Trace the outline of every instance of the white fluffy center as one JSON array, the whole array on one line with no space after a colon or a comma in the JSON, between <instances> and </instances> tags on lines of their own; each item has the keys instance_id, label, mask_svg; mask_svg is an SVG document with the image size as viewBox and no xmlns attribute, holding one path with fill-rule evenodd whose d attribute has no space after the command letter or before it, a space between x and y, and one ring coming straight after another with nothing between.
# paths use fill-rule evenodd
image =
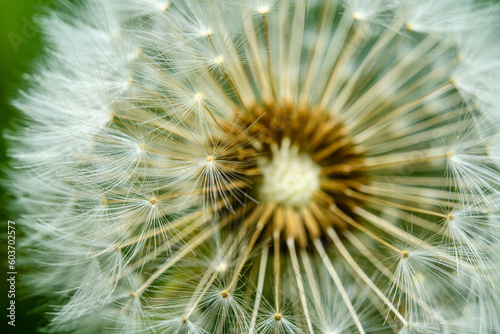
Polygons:
<instances>
[{"instance_id":1,"label":"white fluffy center","mask_svg":"<svg viewBox=\"0 0 500 334\"><path fill-rule=\"evenodd\" d=\"M299 149L295 146L291 146L289 138L283 138L281 148L276 145L272 145L272 159L262 159L259 162L259 167L263 175L262 183L259 188L259 200L267 202L274 202L285 205L292 206L301 206L309 203L314 191L319 190L319 176L320 168L308 155L299 153Z\"/></svg>"}]
</instances>

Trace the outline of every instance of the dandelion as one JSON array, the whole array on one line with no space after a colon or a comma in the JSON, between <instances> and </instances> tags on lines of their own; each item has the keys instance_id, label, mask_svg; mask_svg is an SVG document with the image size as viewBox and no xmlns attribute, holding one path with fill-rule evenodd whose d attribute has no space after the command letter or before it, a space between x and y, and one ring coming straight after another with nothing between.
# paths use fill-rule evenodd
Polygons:
<instances>
[{"instance_id":1,"label":"dandelion","mask_svg":"<svg viewBox=\"0 0 500 334\"><path fill-rule=\"evenodd\" d=\"M25 127L9 135L14 170L11 174L23 220L32 291L50 297L50 323L46 329L53 332L186 333L499 333L500 176L499 169L500 72L497 6L473 1L317 0L254 0L250 1L198 0L92 0L53 14L41 21L47 35L48 56L15 103L27 118Z\"/></svg>"}]
</instances>

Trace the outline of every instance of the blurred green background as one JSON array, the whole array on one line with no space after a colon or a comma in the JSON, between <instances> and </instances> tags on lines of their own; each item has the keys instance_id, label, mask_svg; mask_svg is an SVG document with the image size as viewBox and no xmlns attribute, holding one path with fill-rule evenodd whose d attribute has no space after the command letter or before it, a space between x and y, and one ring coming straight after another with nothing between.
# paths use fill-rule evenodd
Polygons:
<instances>
[{"instance_id":1,"label":"blurred green background","mask_svg":"<svg viewBox=\"0 0 500 334\"><path fill-rule=\"evenodd\" d=\"M42 13L53 4L54 0L0 0L0 130L2 134L9 125L15 122L17 112L10 106L10 102L17 94L18 89L23 87L22 74L33 72L36 58L40 56L43 48L38 27L33 22L33 17ZM0 284L1 316L0 333L35 333L37 327L43 326L44 320L42 316L33 312L32 309L40 304L39 300L29 297L24 291L20 290L23 277L22 270L18 270L16 298L16 328L8 326L6 314L9 301L7 297L8 288L6 278L7 266L7 244L2 236L0 254L0 274L1 280ZM4 182L2 182L0 201L0 233L3 237L7 230L6 226L7 220L17 221L15 215L9 212L7 195L4 188ZM3 171L8 163L6 159L6 146L3 137L0 141L0 170ZM0 181L4 177L1 171Z\"/></svg>"}]
</instances>

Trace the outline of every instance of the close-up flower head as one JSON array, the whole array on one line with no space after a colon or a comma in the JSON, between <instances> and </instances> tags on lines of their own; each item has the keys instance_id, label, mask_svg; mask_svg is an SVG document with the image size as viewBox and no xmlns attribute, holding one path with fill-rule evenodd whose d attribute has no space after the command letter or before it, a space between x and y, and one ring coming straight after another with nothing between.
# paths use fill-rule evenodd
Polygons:
<instances>
[{"instance_id":1,"label":"close-up flower head","mask_svg":"<svg viewBox=\"0 0 500 334\"><path fill-rule=\"evenodd\" d=\"M37 308L48 320L42 331L51 333L302 334L398 333L403 334L500 334L500 5L492 1L446 0L89 0L74 3L63 1L36 21L43 33L43 53L12 100L20 114L17 126L6 132L10 165L5 182L13 194L12 209L23 237L18 240L25 294L39 297L46 305Z\"/></svg>"}]
</instances>

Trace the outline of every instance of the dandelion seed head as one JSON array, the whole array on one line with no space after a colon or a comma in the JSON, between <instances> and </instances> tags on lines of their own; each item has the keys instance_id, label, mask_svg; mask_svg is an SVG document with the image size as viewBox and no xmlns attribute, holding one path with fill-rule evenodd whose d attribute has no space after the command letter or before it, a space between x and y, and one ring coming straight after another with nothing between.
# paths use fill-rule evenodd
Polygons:
<instances>
[{"instance_id":1,"label":"dandelion seed head","mask_svg":"<svg viewBox=\"0 0 500 334\"><path fill-rule=\"evenodd\" d=\"M498 331L498 289L500 184L498 138L500 63L498 59L498 6L471 1L315 0L276 0L226 1L90 0L40 20L47 35L49 53L36 74L24 76L28 84L14 103L26 118L25 127L7 134L14 168L10 180L25 230L25 249L37 249L25 259L36 270L29 280L40 294L58 295L48 330L55 332L179 333L284 333L454 333L488 334Z\"/></svg>"}]
</instances>

